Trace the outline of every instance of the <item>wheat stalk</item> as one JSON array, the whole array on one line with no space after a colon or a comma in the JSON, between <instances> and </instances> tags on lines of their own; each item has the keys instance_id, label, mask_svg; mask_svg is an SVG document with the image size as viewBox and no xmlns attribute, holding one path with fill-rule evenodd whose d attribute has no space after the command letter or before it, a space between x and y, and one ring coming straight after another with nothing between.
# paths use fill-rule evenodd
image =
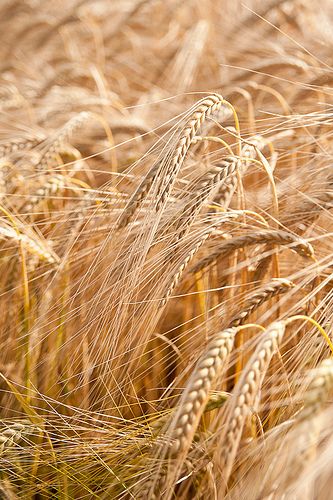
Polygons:
<instances>
[{"instance_id":1,"label":"wheat stalk","mask_svg":"<svg viewBox=\"0 0 333 500\"><path fill-rule=\"evenodd\" d=\"M208 256L200 261L197 265L192 268L191 272L195 273L203 269L220 257L225 257L238 249L263 243L271 243L288 246L293 250L303 257L313 258L314 254L314 251L310 243L296 235L280 230L271 230L267 231L258 231L233 238L218 246L218 248Z\"/></svg>"},{"instance_id":2,"label":"wheat stalk","mask_svg":"<svg viewBox=\"0 0 333 500\"><path fill-rule=\"evenodd\" d=\"M29 137L25 138L15 138L0 142L0 157L7 157L15 153L22 151L28 150L32 148L38 144L41 140L40 138Z\"/></svg>"},{"instance_id":3,"label":"wheat stalk","mask_svg":"<svg viewBox=\"0 0 333 500\"><path fill-rule=\"evenodd\" d=\"M209 394L209 398L204 408L204 413L208 413L215 409L220 408L224 404L228 397L228 393L224 391L219 391L217 392L213 392ZM153 422L150 427L154 433L159 433L163 427L167 423L171 420L170 412L168 412L164 415L163 415ZM173 411L177 411L177 407L176 409Z\"/></svg>"},{"instance_id":4,"label":"wheat stalk","mask_svg":"<svg viewBox=\"0 0 333 500\"><path fill-rule=\"evenodd\" d=\"M214 336L204 353L200 358L195 367L190 378L187 383L179 403L179 407L172 419L169 428L165 433L171 444L168 450L168 455L173 456L189 448L199 421L209 398L209 393L214 383L225 367L226 362L233 346L234 337L237 329L233 328L229 328Z\"/></svg>"},{"instance_id":5,"label":"wheat stalk","mask_svg":"<svg viewBox=\"0 0 333 500\"><path fill-rule=\"evenodd\" d=\"M265 302L275 296L288 292L291 288L295 286L292 282L286 279L282 278L278 278L262 287L262 288L253 294L248 300L245 305L238 314L234 316L229 325L231 327L235 327L240 325L247 321L248 317L258 308Z\"/></svg>"},{"instance_id":6,"label":"wheat stalk","mask_svg":"<svg viewBox=\"0 0 333 500\"><path fill-rule=\"evenodd\" d=\"M257 403L259 392L264 378L272 357L282 340L285 330L285 322L275 322L263 333L255 351L246 365L238 382L234 388L225 408L225 422L222 432L218 438L218 445L216 449L215 456L216 461L220 464L220 469L223 473L223 485L226 486L230 476L243 431L246 419L252 412Z\"/></svg>"},{"instance_id":7,"label":"wheat stalk","mask_svg":"<svg viewBox=\"0 0 333 500\"><path fill-rule=\"evenodd\" d=\"M136 211L139 207L141 203L147 195L160 169L161 160L150 169L134 193L131 197L122 214L119 220L117 225L119 229L127 226Z\"/></svg>"},{"instance_id":8,"label":"wheat stalk","mask_svg":"<svg viewBox=\"0 0 333 500\"><path fill-rule=\"evenodd\" d=\"M333 385L333 359L329 358L322 361L319 366L309 371L307 374L305 382L307 386L304 397L304 407L298 417L301 420L305 420L312 417L320 411L327 398L327 396Z\"/></svg>"},{"instance_id":9,"label":"wheat stalk","mask_svg":"<svg viewBox=\"0 0 333 500\"><path fill-rule=\"evenodd\" d=\"M21 212L29 212L41 202L42 200L54 195L62 189L65 185L65 178L60 175L53 175L29 197L29 201L21 207Z\"/></svg>"},{"instance_id":10,"label":"wheat stalk","mask_svg":"<svg viewBox=\"0 0 333 500\"><path fill-rule=\"evenodd\" d=\"M227 157L220 162L201 177L194 187L193 192L195 193L190 195L190 199L182 210L182 216L177 220L176 229L180 229L176 236L176 240L181 240L187 233L196 215L204 203L209 197L212 191L225 182L235 173L237 166L239 160L235 157Z\"/></svg>"},{"instance_id":11,"label":"wheat stalk","mask_svg":"<svg viewBox=\"0 0 333 500\"><path fill-rule=\"evenodd\" d=\"M279 495L282 491L287 493L292 492L296 483L296 491L302 489L302 485L297 484L297 480L306 469L312 468L317 452L317 448L320 437L321 427L322 424L319 415L333 386L333 360L331 358L324 360L316 367L308 371L303 382L307 385L304 395L304 405L302 409L296 417L293 432L290 436L294 437L293 441L288 445L292 447L290 464L287 465L280 476L280 484L276 494Z\"/></svg>"},{"instance_id":12,"label":"wheat stalk","mask_svg":"<svg viewBox=\"0 0 333 500\"><path fill-rule=\"evenodd\" d=\"M12 447L21 440L24 434L31 433L32 428L31 424L13 423L14 424L7 425L6 428L0 431L0 456L4 453L10 448Z\"/></svg>"},{"instance_id":13,"label":"wheat stalk","mask_svg":"<svg viewBox=\"0 0 333 500\"><path fill-rule=\"evenodd\" d=\"M185 270L202 246L216 230L216 228L214 227L206 231L195 245L188 253L178 267L177 270L173 276L164 298L161 303L161 307L165 306L168 300L179 283L183 275ZM228 237L225 235L220 235L223 237Z\"/></svg>"},{"instance_id":14,"label":"wheat stalk","mask_svg":"<svg viewBox=\"0 0 333 500\"><path fill-rule=\"evenodd\" d=\"M60 130L56 132L52 138L46 140L40 145L41 155L36 168L40 171L47 169L59 152L62 146L75 131L80 128L85 121L91 119L91 113L84 111L78 114L70 119Z\"/></svg>"},{"instance_id":15,"label":"wheat stalk","mask_svg":"<svg viewBox=\"0 0 333 500\"><path fill-rule=\"evenodd\" d=\"M198 102L195 110L187 122L181 133L180 138L174 151L173 155L162 180L162 192L157 196L156 210L158 211L160 207L168 198L174 182L183 163L193 140L196 134L208 116L218 111L224 102L225 102L222 96L218 94L213 94Z\"/></svg>"},{"instance_id":16,"label":"wheat stalk","mask_svg":"<svg viewBox=\"0 0 333 500\"><path fill-rule=\"evenodd\" d=\"M215 458L222 466L224 485L228 481L242 434L246 419L251 413L257 402L259 391L272 357L276 351L283 337L285 329L285 322L275 322L263 334L255 351L247 364L224 409L224 424L222 434L218 438L218 444ZM213 340L211 346L200 359L183 393L179 407L172 423L166 433L166 442L171 442L166 451L166 456L171 458L166 474L159 470L158 478L151 487L150 492L163 491L163 498L170 498L177 478L192 442L193 436L203 411L202 406L202 401L207 402L207 395L204 380L210 387L220 373L216 373L215 361L216 357L216 347ZM224 358L229 355L237 328L226 329L222 334L227 333L227 339L223 338L230 346L228 350L224 344ZM192 404L197 401L197 410Z\"/></svg>"},{"instance_id":17,"label":"wheat stalk","mask_svg":"<svg viewBox=\"0 0 333 500\"><path fill-rule=\"evenodd\" d=\"M207 348L198 361L186 385L179 402L177 410L173 413L162 437L159 441L159 447L158 451L159 461L162 458L177 458L177 464L173 463L166 478L162 469L160 468L153 478L145 486L143 495L147 493L149 498L156 498L156 491L161 488L164 483L172 480L177 472L182 466L192 442L201 417L209 401L209 393L213 385L221 375L233 346L236 328L229 328L218 333L210 342Z\"/></svg>"},{"instance_id":18,"label":"wheat stalk","mask_svg":"<svg viewBox=\"0 0 333 500\"><path fill-rule=\"evenodd\" d=\"M165 296L161 303L161 307L165 305L175 289L179 283L183 275L185 270L193 259L202 246L210 237L221 225L221 224L226 223L233 219L236 219L244 215L244 211L231 211L225 213L220 219L220 216L216 222L213 218L213 224L204 232L200 238L188 252L181 262L177 267L176 271L172 276L171 282L166 291ZM219 236L226 239L230 237L227 233L219 234ZM168 263L170 260L171 256L168 254ZM178 234L177 239L178 241Z\"/></svg>"},{"instance_id":19,"label":"wheat stalk","mask_svg":"<svg viewBox=\"0 0 333 500\"><path fill-rule=\"evenodd\" d=\"M239 170L240 174L245 175L251 159L255 158L256 154L256 148L260 150L264 148L266 142L260 135L249 138L247 141L247 143L242 146L241 153L238 163L240 167ZM214 197L213 202L219 204L225 208L229 206L232 197L237 187L238 182L237 173L233 172L225 181L224 183L220 185L217 192Z\"/></svg>"},{"instance_id":20,"label":"wheat stalk","mask_svg":"<svg viewBox=\"0 0 333 500\"><path fill-rule=\"evenodd\" d=\"M31 238L25 234L19 233L14 229L10 227L0 227L0 237L12 239L17 242L21 242L24 246L30 253L38 256L42 260L44 260L51 264L59 263L59 257L55 253L50 251L43 246L40 242Z\"/></svg>"},{"instance_id":21,"label":"wheat stalk","mask_svg":"<svg viewBox=\"0 0 333 500\"><path fill-rule=\"evenodd\" d=\"M260 259L260 260L254 268L253 273L253 281L255 282L263 280L268 271L272 261L272 255L271 253ZM270 246L266 246L262 252L262 254L264 254L268 252L271 252L271 248Z\"/></svg>"},{"instance_id":22,"label":"wheat stalk","mask_svg":"<svg viewBox=\"0 0 333 500\"><path fill-rule=\"evenodd\" d=\"M188 252L181 262L177 267L177 271L173 274L171 282L167 289L165 296L161 303L161 307L165 305L172 294L172 293L180 281L183 274L185 270L202 246L219 227L225 222L227 222L235 218L240 218L241 212L234 211L236 212L229 212L223 215L223 217L218 219L218 221L214 221L212 225L207 229L205 231L200 238L195 244ZM227 237L227 235L222 234L221 237Z\"/></svg>"},{"instance_id":23,"label":"wheat stalk","mask_svg":"<svg viewBox=\"0 0 333 500\"><path fill-rule=\"evenodd\" d=\"M161 173L166 165L155 206L155 210L159 211L161 207L168 198L174 182L194 138L199 129L208 116L219 110L225 100L218 94L214 94L202 99L195 105L195 109L188 120L180 133L180 136L174 149L170 154L170 160L168 155L162 160L153 166L132 196L118 222L118 228L123 228L128 224L137 209L150 190L156 177Z\"/></svg>"}]
</instances>

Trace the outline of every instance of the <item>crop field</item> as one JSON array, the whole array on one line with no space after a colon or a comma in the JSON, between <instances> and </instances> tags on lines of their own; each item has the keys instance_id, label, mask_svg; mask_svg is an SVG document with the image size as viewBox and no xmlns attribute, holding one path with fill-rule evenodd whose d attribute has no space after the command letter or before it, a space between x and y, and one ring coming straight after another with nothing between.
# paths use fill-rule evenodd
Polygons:
<instances>
[{"instance_id":1,"label":"crop field","mask_svg":"<svg viewBox=\"0 0 333 500\"><path fill-rule=\"evenodd\" d=\"M333 0L0 0L0 499L9 500L114 500L331 500L333 483Z\"/></svg>"}]
</instances>

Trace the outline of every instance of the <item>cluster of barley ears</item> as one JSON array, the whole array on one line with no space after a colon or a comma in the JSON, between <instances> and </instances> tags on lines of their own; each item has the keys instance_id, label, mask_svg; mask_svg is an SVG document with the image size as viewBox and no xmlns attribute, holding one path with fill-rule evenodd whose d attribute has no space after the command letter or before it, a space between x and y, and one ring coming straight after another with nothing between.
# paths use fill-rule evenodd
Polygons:
<instances>
[{"instance_id":1,"label":"cluster of barley ears","mask_svg":"<svg viewBox=\"0 0 333 500\"><path fill-rule=\"evenodd\" d=\"M228 0L224 1L100 0L3 0L0 4L1 44L0 111L0 498L37 499L265 499L300 498L310 500L331 498L333 443L331 434L333 375L333 235L332 49L333 13L331 0Z\"/></svg>"}]
</instances>

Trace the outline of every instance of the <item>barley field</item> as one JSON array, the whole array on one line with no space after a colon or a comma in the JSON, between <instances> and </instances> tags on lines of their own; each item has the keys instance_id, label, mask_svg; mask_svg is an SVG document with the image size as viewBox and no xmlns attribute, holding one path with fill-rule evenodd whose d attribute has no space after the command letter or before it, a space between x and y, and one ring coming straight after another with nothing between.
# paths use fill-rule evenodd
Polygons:
<instances>
[{"instance_id":1,"label":"barley field","mask_svg":"<svg viewBox=\"0 0 333 500\"><path fill-rule=\"evenodd\" d=\"M0 0L0 339L0 498L6 500L149 499L172 500L331 500L333 483L333 0Z\"/></svg>"}]
</instances>

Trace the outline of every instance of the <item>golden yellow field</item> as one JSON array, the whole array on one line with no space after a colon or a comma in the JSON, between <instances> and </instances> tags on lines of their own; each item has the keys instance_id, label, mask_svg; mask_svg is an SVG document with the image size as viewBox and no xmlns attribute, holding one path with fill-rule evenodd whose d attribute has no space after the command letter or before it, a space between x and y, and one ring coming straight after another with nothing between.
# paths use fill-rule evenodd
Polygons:
<instances>
[{"instance_id":1,"label":"golden yellow field","mask_svg":"<svg viewBox=\"0 0 333 500\"><path fill-rule=\"evenodd\" d=\"M0 92L0 499L11 500L78 499L331 500L333 484L333 337L333 0L0 0Z\"/></svg>"}]
</instances>

